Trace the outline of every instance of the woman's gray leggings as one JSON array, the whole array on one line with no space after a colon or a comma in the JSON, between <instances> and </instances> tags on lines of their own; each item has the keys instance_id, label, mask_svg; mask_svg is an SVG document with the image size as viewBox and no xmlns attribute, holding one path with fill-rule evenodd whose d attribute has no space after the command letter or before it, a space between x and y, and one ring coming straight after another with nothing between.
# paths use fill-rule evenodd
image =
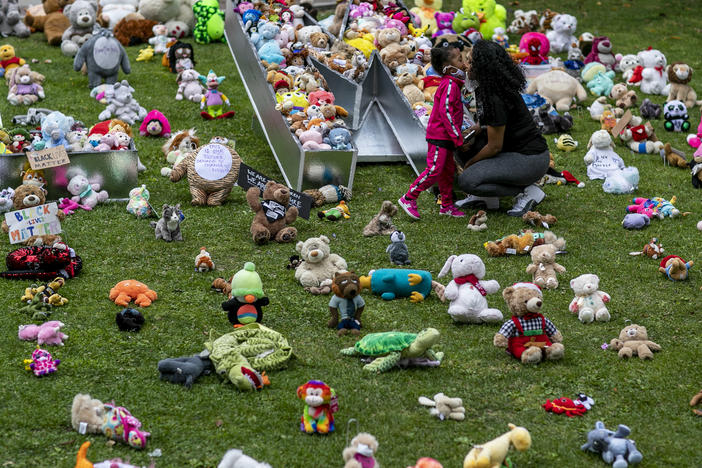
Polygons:
<instances>
[{"instance_id":1,"label":"woman's gray leggings","mask_svg":"<svg viewBox=\"0 0 702 468\"><path fill-rule=\"evenodd\" d=\"M458 186L468 194L485 197L491 197L514 196L522 192L525 187L534 183L543 177L548 169L550 160L548 150L542 153L529 155L513 152L505 152L499 153L493 157L481 160L462 172L458 178Z\"/></svg>"}]
</instances>

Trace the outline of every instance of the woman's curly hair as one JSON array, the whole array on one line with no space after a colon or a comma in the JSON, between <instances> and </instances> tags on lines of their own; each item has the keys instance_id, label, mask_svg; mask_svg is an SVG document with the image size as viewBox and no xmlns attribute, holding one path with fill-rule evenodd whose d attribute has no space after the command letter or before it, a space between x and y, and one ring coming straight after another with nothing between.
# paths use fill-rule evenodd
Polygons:
<instances>
[{"instance_id":1,"label":"woman's curly hair","mask_svg":"<svg viewBox=\"0 0 702 468\"><path fill-rule=\"evenodd\" d=\"M523 72L519 65L515 64L503 47L496 42L484 40L478 40L473 46L471 56L471 63L468 78L476 82L479 90L476 94L476 99L480 101L486 113L493 116L492 100L486 97L496 95L504 102L510 102L526 87L526 80Z\"/></svg>"}]
</instances>

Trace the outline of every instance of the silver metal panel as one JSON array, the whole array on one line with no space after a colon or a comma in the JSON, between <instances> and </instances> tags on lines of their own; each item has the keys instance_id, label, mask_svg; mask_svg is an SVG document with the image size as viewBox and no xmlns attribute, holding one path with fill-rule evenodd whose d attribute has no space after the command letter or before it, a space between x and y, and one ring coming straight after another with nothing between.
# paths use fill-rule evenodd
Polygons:
<instances>
[{"instance_id":1,"label":"silver metal panel","mask_svg":"<svg viewBox=\"0 0 702 468\"><path fill-rule=\"evenodd\" d=\"M265 80L265 72L258 58L254 47L244 30L239 15L233 12L232 0L228 0L225 21L225 33L229 47L241 78L259 122L287 185L297 190L319 186L317 180L320 167L322 174L329 174L340 184L352 187L356 158L356 151L304 151L297 140L291 133L284 117L275 108L275 95L272 88Z\"/></svg>"},{"instance_id":2,"label":"silver metal panel","mask_svg":"<svg viewBox=\"0 0 702 468\"><path fill-rule=\"evenodd\" d=\"M69 153L70 165L56 167L43 170L48 194L47 199L53 201L59 198L72 196L66 189L68 183L67 170L79 167L87 176L91 183L97 183L108 192L111 201L128 200L130 190L137 186L137 151L112 151L110 152L75 152ZM22 179L20 174L27 159L24 154L9 154L0 156L0 188L10 187L14 188L22 184Z\"/></svg>"}]
</instances>

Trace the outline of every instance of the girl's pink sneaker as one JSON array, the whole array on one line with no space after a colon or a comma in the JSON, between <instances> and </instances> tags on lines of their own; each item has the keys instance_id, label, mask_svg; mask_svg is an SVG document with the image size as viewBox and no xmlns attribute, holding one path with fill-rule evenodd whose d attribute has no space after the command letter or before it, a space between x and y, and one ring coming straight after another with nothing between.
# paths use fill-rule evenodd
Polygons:
<instances>
[{"instance_id":1,"label":"girl's pink sneaker","mask_svg":"<svg viewBox=\"0 0 702 468\"><path fill-rule=\"evenodd\" d=\"M407 200L403 195L398 201L398 203L402 209L406 212L407 215L416 220L420 220L420 215L417 208L416 200Z\"/></svg>"}]
</instances>

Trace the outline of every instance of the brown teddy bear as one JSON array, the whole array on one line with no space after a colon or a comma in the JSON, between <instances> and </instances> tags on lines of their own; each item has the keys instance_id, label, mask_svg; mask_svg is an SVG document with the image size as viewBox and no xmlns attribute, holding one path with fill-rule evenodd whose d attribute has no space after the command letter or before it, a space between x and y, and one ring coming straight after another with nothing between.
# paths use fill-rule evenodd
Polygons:
<instances>
[{"instance_id":1,"label":"brown teddy bear","mask_svg":"<svg viewBox=\"0 0 702 468\"><path fill-rule=\"evenodd\" d=\"M401 65L407 63L410 52L410 47L393 42L380 50L380 57L383 63L390 69L395 69Z\"/></svg>"},{"instance_id":2,"label":"brown teddy bear","mask_svg":"<svg viewBox=\"0 0 702 468\"><path fill-rule=\"evenodd\" d=\"M230 193L238 177L241 159L237 152L228 146L216 143L200 146L195 152L189 152L185 158L175 165L170 175L170 180L174 183L187 176L192 198L191 205L200 205L217 206L221 205ZM229 154L231 159L225 156Z\"/></svg>"},{"instance_id":3,"label":"brown teddy bear","mask_svg":"<svg viewBox=\"0 0 702 468\"><path fill-rule=\"evenodd\" d=\"M628 90L626 84L622 83L618 83L612 87L612 89L610 92L610 97L616 101L615 103L618 108L622 109L626 109L636 106L638 98L634 90Z\"/></svg>"},{"instance_id":4,"label":"brown teddy bear","mask_svg":"<svg viewBox=\"0 0 702 468\"><path fill-rule=\"evenodd\" d=\"M394 43L399 45L402 39L402 35L399 29L395 28L385 28L377 31L376 36L376 40L378 48L382 51L382 49Z\"/></svg>"},{"instance_id":5,"label":"brown teddy bear","mask_svg":"<svg viewBox=\"0 0 702 468\"><path fill-rule=\"evenodd\" d=\"M337 272L334 276L331 287L333 295L329 303L330 319L328 323L328 328L337 328L337 335L342 336L350 332L352 335L359 335L361 326L360 319L366 304L360 295L361 289L359 277L353 272Z\"/></svg>"},{"instance_id":6,"label":"brown teddy bear","mask_svg":"<svg viewBox=\"0 0 702 468\"><path fill-rule=\"evenodd\" d=\"M503 297L509 308L512 315L512 319L504 323L493 339L493 344L500 348L506 348L507 352L524 363L535 364L545 359L550 360L557 360L562 358L564 354L564 347L561 342L563 338L561 334L552 322L540 313L543 302L542 293L539 287L532 283L517 283L503 290Z\"/></svg>"},{"instance_id":7,"label":"brown teddy bear","mask_svg":"<svg viewBox=\"0 0 702 468\"><path fill-rule=\"evenodd\" d=\"M535 243L533 232L527 229L526 231L518 235L512 234L496 241L487 241L484 245L489 255L495 257L509 255L522 255L527 253Z\"/></svg>"},{"instance_id":8,"label":"brown teddy bear","mask_svg":"<svg viewBox=\"0 0 702 468\"><path fill-rule=\"evenodd\" d=\"M530 224L534 226L538 225L542 225L547 229L550 225L554 225L557 221L557 218L550 214L543 215L537 211L529 211L522 216L522 220L526 223Z\"/></svg>"},{"instance_id":9,"label":"brown teddy bear","mask_svg":"<svg viewBox=\"0 0 702 468\"><path fill-rule=\"evenodd\" d=\"M533 275L533 282L540 287L545 287L549 289L556 289L559 285L556 273L563 273L567 270L562 266L555 262L556 248L553 244L544 244L534 247L531 251L532 264L528 265L525 272Z\"/></svg>"},{"instance_id":10,"label":"brown teddy bear","mask_svg":"<svg viewBox=\"0 0 702 468\"><path fill-rule=\"evenodd\" d=\"M23 184L16 188L13 200L13 211L21 210L30 207L42 205L46 203L46 191L39 186L32 184ZM56 242L61 242L60 236L50 234L38 236L32 236L23 243L26 245L52 245ZM9 228L7 221L3 219L1 227L4 233L9 233ZM57 216L62 221L65 217L64 212L58 209Z\"/></svg>"},{"instance_id":11,"label":"brown teddy bear","mask_svg":"<svg viewBox=\"0 0 702 468\"><path fill-rule=\"evenodd\" d=\"M250 187L246 193L246 198L248 203L255 215L250 229L254 242L259 245L264 244L273 239L278 242L292 242L297 236L296 228L288 225L293 223L298 215L298 208L289 205L290 197L290 188L271 180L267 182L262 194L263 202L259 198L261 190L257 187Z\"/></svg>"},{"instance_id":12,"label":"brown teddy bear","mask_svg":"<svg viewBox=\"0 0 702 468\"><path fill-rule=\"evenodd\" d=\"M662 348L654 342L648 340L647 331L645 327L634 324L631 324L620 331L619 338L612 339L609 345L610 349L617 351L620 358L627 358L638 355L640 359L653 359L653 351L660 351Z\"/></svg>"},{"instance_id":13,"label":"brown teddy bear","mask_svg":"<svg viewBox=\"0 0 702 468\"><path fill-rule=\"evenodd\" d=\"M157 21L145 19L138 14L129 14L115 25L113 32L116 39L125 47L147 43L149 38L155 36L152 29L154 25L159 24Z\"/></svg>"},{"instance_id":14,"label":"brown teddy bear","mask_svg":"<svg viewBox=\"0 0 702 468\"><path fill-rule=\"evenodd\" d=\"M321 32L315 32L310 35L310 43L311 47L319 51L329 49L329 37L325 33Z\"/></svg>"},{"instance_id":15,"label":"brown teddy bear","mask_svg":"<svg viewBox=\"0 0 702 468\"><path fill-rule=\"evenodd\" d=\"M45 15L37 16L33 16L28 12L25 16L24 22L33 31L43 31L49 45L57 46L61 44L63 33L71 24L67 16L62 13L63 8L67 5L73 2L73 0L44 0L42 3L44 9Z\"/></svg>"},{"instance_id":16,"label":"brown teddy bear","mask_svg":"<svg viewBox=\"0 0 702 468\"><path fill-rule=\"evenodd\" d=\"M418 84L422 80L408 72L404 72L395 79L397 85L400 89L411 105L424 102L424 95L423 91L419 89Z\"/></svg>"},{"instance_id":17,"label":"brown teddy bear","mask_svg":"<svg viewBox=\"0 0 702 468\"><path fill-rule=\"evenodd\" d=\"M681 156L681 152L672 148L672 146L667 142L664 147L664 152L666 160L670 166L682 168L686 169L690 166L688 162L684 156L684 152Z\"/></svg>"},{"instance_id":18,"label":"brown teddy bear","mask_svg":"<svg viewBox=\"0 0 702 468\"><path fill-rule=\"evenodd\" d=\"M397 230L391 219L397 214L398 208L390 201L386 200L382 202L380 210L363 229L363 236L369 237L379 235L390 235Z\"/></svg>"}]
</instances>

